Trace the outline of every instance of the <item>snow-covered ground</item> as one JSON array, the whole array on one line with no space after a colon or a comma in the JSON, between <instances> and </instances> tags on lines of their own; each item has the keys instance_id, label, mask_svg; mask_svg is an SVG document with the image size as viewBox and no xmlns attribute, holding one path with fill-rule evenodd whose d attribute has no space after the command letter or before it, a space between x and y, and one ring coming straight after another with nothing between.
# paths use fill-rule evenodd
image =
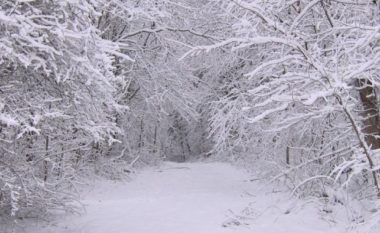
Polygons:
<instances>
[{"instance_id":1,"label":"snow-covered ground","mask_svg":"<svg viewBox=\"0 0 380 233\"><path fill-rule=\"evenodd\" d=\"M262 189L258 181L249 181L252 177L246 172L222 163L165 163L159 168L150 168L143 171L130 181L121 183L101 182L97 184L83 195L83 201L87 208L87 212L81 216L68 216L57 219L48 225L44 223L34 223L32 227L27 228L26 233L235 233L341 233L346 232L345 219L340 219L332 214L320 214L318 205L304 201L300 204L294 205L295 201L287 195L268 188Z\"/></svg>"}]
</instances>

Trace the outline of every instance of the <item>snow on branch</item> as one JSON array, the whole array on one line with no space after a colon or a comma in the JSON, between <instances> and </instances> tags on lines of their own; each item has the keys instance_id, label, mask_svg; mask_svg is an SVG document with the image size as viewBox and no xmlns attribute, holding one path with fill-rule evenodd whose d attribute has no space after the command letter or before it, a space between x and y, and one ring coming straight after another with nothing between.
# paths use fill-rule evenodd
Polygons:
<instances>
[{"instance_id":1,"label":"snow on branch","mask_svg":"<svg viewBox=\"0 0 380 233\"><path fill-rule=\"evenodd\" d=\"M281 105L264 111L258 115L252 118L248 119L248 122L251 123L256 123L264 119L268 116L275 113L283 111L288 107L288 103L285 103Z\"/></svg>"}]
</instances>

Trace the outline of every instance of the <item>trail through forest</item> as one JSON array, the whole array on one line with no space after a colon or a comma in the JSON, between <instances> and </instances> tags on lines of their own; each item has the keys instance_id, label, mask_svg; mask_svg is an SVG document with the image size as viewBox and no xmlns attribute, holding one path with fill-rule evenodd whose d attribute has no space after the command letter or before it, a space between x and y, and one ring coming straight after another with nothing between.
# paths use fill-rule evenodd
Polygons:
<instances>
[{"instance_id":1,"label":"trail through forest","mask_svg":"<svg viewBox=\"0 0 380 233\"><path fill-rule=\"evenodd\" d=\"M343 227L336 224L335 216L325 215L322 220L313 204L302 204L294 205L289 196L275 189L262 188L258 181L252 181L252 177L244 171L222 163L165 163L159 167L147 169L138 174L130 181L123 183L100 182L83 194L84 203L87 207L86 213L81 216L67 216L56 220L47 227L45 222L26 228L26 232L53 233L223 233L227 232L248 233L272 233L299 232L318 233L343 232Z\"/></svg>"}]
</instances>

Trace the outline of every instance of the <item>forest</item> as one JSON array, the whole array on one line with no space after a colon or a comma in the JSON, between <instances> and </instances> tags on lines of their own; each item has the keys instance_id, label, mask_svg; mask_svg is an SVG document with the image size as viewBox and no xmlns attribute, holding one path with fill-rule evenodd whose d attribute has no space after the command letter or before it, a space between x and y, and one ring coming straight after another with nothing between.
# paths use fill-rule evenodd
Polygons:
<instances>
[{"instance_id":1,"label":"forest","mask_svg":"<svg viewBox=\"0 0 380 233\"><path fill-rule=\"evenodd\" d=\"M350 210L351 223L358 232L373 232L380 218L380 0L0 0L0 225L15 224L25 219L43 218L56 212L76 213L82 211L78 188L91 179L123 180L143 168L156 166L166 161L178 162L213 161L229 163L249 171L268 185L284 188L297 201L315 200L322 206Z\"/></svg>"}]
</instances>

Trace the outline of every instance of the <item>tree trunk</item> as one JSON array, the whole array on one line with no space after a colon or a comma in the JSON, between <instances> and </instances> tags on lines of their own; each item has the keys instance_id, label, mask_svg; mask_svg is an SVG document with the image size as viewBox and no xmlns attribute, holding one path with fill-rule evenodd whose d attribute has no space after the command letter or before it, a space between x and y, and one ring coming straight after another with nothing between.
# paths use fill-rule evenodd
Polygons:
<instances>
[{"instance_id":1,"label":"tree trunk","mask_svg":"<svg viewBox=\"0 0 380 233\"><path fill-rule=\"evenodd\" d=\"M43 163L44 171L44 182L46 182L48 178L48 161L47 161L49 154L48 155L49 145L49 138L50 137L46 136L45 141L45 146L46 152L45 159Z\"/></svg>"},{"instance_id":2,"label":"tree trunk","mask_svg":"<svg viewBox=\"0 0 380 233\"><path fill-rule=\"evenodd\" d=\"M286 151L286 164L289 165L290 165L290 148L291 147L287 146Z\"/></svg>"},{"instance_id":3,"label":"tree trunk","mask_svg":"<svg viewBox=\"0 0 380 233\"><path fill-rule=\"evenodd\" d=\"M143 135L144 133L144 125L143 118L141 118L140 125L140 132L138 145L139 151L140 153L144 145Z\"/></svg>"},{"instance_id":4,"label":"tree trunk","mask_svg":"<svg viewBox=\"0 0 380 233\"><path fill-rule=\"evenodd\" d=\"M380 120L379 111L377 103L377 99L376 92L371 82L367 79L357 79L357 85L359 89L360 98L363 106L363 114L362 114L364 118L363 122L364 126L362 130L366 135L365 139L367 143L371 149L380 149L380 140L379 136L380 128Z\"/></svg>"},{"instance_id":5,"label":"tree trunk","mask_svg":"<svg viewBox=\"0 0 380 233\"><path fill-rule=\"evenodd\" d=\"M156 125L154 130L154 134L153 149L153 154L156 154L157 150L157 125Z\"/></svg>"}]
</instances>

